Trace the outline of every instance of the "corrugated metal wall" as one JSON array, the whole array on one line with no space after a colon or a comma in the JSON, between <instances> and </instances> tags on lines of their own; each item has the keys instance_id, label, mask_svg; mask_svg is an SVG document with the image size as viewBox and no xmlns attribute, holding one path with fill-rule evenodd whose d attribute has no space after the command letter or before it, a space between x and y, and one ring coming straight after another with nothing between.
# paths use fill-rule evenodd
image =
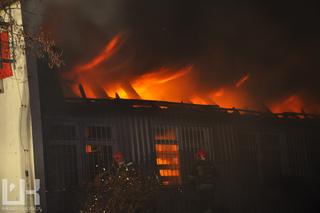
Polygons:
<instances>
[{"instance_id":1,"label":"corrugated metal wall","mask_svg":"<svg viewBox=\"0 0 320 213\"><path fill-rule=\"evenodd\" d=\"M180 153L179 157L181 171L182 185L187 184L187 177L195 160L195 153L200 148L207 150L209 159L215 162L219 173L215 201L217 208L220 212L286 212L290 209L298 212L297 208L287 205L292 201L282 200L284 195L272 190L275 184L281 184L274 181L279 180L283 177L300 177L311 181L318 173L314 171L316 155L314 147L319 148L319 137L315 137L313 130L301 128L280 128L274 126L254 125L250 123L223 119L212 120L208 119L198 119L193 117L175 116L164 114L150 114L143 113L137 114L110 115L105 118L101 117L54 118L46 117L46 135L45 139L46 147L46 153L50 153L54 145L63 144L67 147L73 146L76 153L74 159L77 171L77 176L78 185L88 181L88 155L85 151L85 146L89 144L94 145L108 145L113 150L119 150L125 153L127 159L134 162L147 170L156 168L156 157L155 144L178 144ZM76 132L64 140L51 136L52 126L57 124L62 126L71 123L74 127ZM87 138L85 131L90 126L111 128L111 135L107 138ZM47 154L46 163L47 175L53 166L50 154ZM58 174L66 177L72 173L64 172L64 174ZM110 158L110 151L105 158ZM47 182L48 189L52 183ZM57 170L58 173L66 170Z\"/></svg>"}]
</instances>

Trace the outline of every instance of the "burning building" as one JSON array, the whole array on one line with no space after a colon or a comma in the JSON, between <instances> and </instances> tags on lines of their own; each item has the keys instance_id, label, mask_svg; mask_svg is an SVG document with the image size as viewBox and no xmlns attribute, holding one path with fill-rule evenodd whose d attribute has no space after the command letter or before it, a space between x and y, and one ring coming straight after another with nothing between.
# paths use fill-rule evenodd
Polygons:
<instances>
[{"instance_id":1,"label":"burning building","mask_svg":"<svg viewBox=\"0 0 320 213\"><path fill-rule=\"evenodd\" d=\"M284 39L287 46L276 46L284 40L277 40L279 32L272 24L261 27L267 16L256 18L256 13L240 4L239 8L258 20L258 24L248 20L248 16L229 16L230 20L242 27L230 26L230 22L220 20L212 28L210 20L219 20L219 7L225 7L223 3L205 8L193 2L185 1L181 7L176 5L177 1L162 1L155 7L146 0L135 4L101 0L103 11L85 1L67 3L58 0L46 4L44 17L33 1L25 1L25 11L19 19L29 22L26 28L30 30L41 25L47 30L52 32L57 44L65 51L66 65L60 70L49 70L44 60L38 60L29 52L21 58L14 54L7 56L2 52L1 61L5 66L0 68L0 97L6 104L0 105L0 113L4 121L16 128L12 135L7 129L0 128L0 136L5 148L4 163L15 156L12 170L2 173L12 178L27 178L31 186L33 177L41 179L40 192L42 210L49 212L71 212L79 208L78 198L86 184L99 174L101 168L109 168L112 162L112 152L121 150L126 158L146 170L154 171L159 175L164 191L158 205L166 212L187 212L192 209L193 202L184 194L197 149L206 149L210 160L215 162L219 175L214 204L219 212L300 212L317 210L319 179L319 106L318 81L313 72L301 77L301 70L316 70L318 61L313 59L315 49L307 45L300 51L292 51L292 41ZM23 78L17 78L17 65L22 68ZM7 63L12 56L13 74ZM14 77L2 80L4 73ZM15 117L6 117L8 111ZM252 35L246 29L254 29ZM1 30L1 40L5 37ZM158 8L171 8L164 11ZM287 83L288 79L294 83Z\"/></svg>"},{"instance_id":2,"label":"burning building","mask_svg":"<svg viewBox=\"0 0 320 213\"><path fill-rule=\"evenodd\" d=\"M314 184L318 184L319 138L317 131L319 127L319 117L306 114L285 113L281 114L265 113L246 110L221 108L214 105L202 105L156 101L134 100L126 100L117 98L112 100L102 99L67 99L64 105L57 111L43 114L46 179L46 184L48 207L51 211L70 211L70 197L78 191L81 184L88 182L99 173L101 167L108 168L111 164L113 150L122 150L127 158L144 168L153 170L158 173L165 188L169 189L183 187L188 181L188 175L195 160L195 154L199 148L207 150L209 158L216 163L219 173L216 205L230 212L237 212L241 209L247 212L256 212L271 211L290 212L303 209L307 205L314 209L313 203L304 195L301 188L297 191L298 200L296 204L290 196L290 189L297 186L307 190ZM170 208L169 212L179 211L188 204L180 202L180 210ZM176 203L179 198L175 197L170 203L171 208ZM312 197L309 190L308 196ZM294 184L288 186L282 184Z\"/></svg>"}]
</instances>

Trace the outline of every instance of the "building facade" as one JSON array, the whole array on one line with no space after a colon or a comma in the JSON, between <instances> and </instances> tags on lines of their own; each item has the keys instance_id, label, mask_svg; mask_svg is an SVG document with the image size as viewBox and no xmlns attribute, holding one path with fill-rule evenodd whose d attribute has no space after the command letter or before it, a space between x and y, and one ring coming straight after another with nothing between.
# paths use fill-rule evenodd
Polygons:
<instances>
[{"instance_id":1,"label":"building facade","mask_svg":"<svg viewBox=\"0 0 320 213\"><path fill-rule=\"evenodd\" d=\"M108 168L112 162L112 151L123 151L127 159L147 170L155 171L161 178L162 183L165 188L185 188L188 184L188 175L196 159L195 154L199 149L207 150L209 159L215 163L218 169L219 176L217 186L215 203L220 208L228 212L275 212L293 212L305 207L305 200L294 203L286 194L292 186L285 187L281 183L290 183L298 185L306 190L317 183L318 174L317 167L319 149L317 129L319 128L319 119L297 116L267 114L230 109L223 109L216 106L204 106L196 105L114 99L116 100L69 100L66 104L66 108L58 113L46 114L44 120L44 135L47 197L49 209L53 210L49 205L67 209L71 207L70 202L67 198L71 194L77 194L82 187L96 176L102 168ZM59 207L55 202L61 203Z\"/></svg>"}]
</instances>

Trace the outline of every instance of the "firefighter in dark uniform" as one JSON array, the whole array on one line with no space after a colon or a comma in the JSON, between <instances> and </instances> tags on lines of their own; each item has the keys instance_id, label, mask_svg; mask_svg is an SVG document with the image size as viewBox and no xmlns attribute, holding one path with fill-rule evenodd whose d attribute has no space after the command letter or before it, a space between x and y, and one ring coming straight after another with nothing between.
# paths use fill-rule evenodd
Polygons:
<instances>
[{"instance_id":1,"label":"firefighter in dark uniform","mask_svg":"<svg viewBox=\"0 0 320 213\"><path fill-rule=\"evenodd\" d=\"M94 185L101 187L101 184L108 184L108 181L112 178L117 178L121 179L121 178L126 176L135 175L136 171L135 166L134 168L133 162L126 162L122 152L118 151L117 151L112 154L113 159L113 163L110 169L108 170L104 170L100 175L96 176L94 182L93 180Z\"/></svg>"},{"instance_id":2,"label":"firefighter in dark uniform","mask_svg":"<svg viewBox=\"0 0 320 213\"><path fill-rule=\"evenodd\" d=\"M196 202L197 212L203 212L208 213L213 212L214 192L215 192L216 182L218 174L214 163L210 162L207 158L206 152L203 150L199 150L197 153L197 160L194 165L189 176L190 180L195 192L196 196Z\"/></svg>"},{"instance_id":3,"label":"firefighter in dark uniform","mask_svg":"<svg viewBox=\"0 0 320 213\"><path fill-rule=\"evenodd\" d=\"M118 175L123 176L125 172L126 173L135 173L136 171L136 170L133 165L133 162L126 162L124 157L122 153L118 151L113 153L113 157L114 163L112 167L113 172L117 174Z\"/></svg>"}]
</instances>

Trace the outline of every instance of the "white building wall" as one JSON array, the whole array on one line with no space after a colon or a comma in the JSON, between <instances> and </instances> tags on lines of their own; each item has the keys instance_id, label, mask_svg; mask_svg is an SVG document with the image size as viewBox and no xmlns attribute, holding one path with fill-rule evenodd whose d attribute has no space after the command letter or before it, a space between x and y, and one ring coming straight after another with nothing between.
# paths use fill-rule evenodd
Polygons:
<instances>
[{"instance_id":1,"label":"white building wall","mask_svg":"<svg viewBox=\"0 0 320 213\"><path fill-rule=\"evenodd\" d=\"M14 43L11 48L15 61L12 65L14 76L1 80L2 82L4 91L0 95L0 181L4 179L8 180L8 187L11 183L15 184L15 188L8 195L9 200L19 200L20 196L19 187L20 179L24 179L26 182L26 188L29 189L33 187L33 179L34 175L33 164L33 151L32 142L31 119L29 96L29 87L28 76L26 66L26 58L23 48L18 48L22 43L17 43L18 39L13 39ZM28 207L33 208L33 200L32 196L26 196L26 201L25 205L18 205L14 206L8 205L4 205L3 200L4 189L3 184L1 184L0 203L0 212L34 212L28 210ZM18 24L22 24L21 12L20 5L16 4L12 8L10 12L17 22ZM18 29L14 28L9 30L10 35L13 37ZM6 17L8 15L4 15L2 10L2 16Z\"/></svg>"}]
</instances>

